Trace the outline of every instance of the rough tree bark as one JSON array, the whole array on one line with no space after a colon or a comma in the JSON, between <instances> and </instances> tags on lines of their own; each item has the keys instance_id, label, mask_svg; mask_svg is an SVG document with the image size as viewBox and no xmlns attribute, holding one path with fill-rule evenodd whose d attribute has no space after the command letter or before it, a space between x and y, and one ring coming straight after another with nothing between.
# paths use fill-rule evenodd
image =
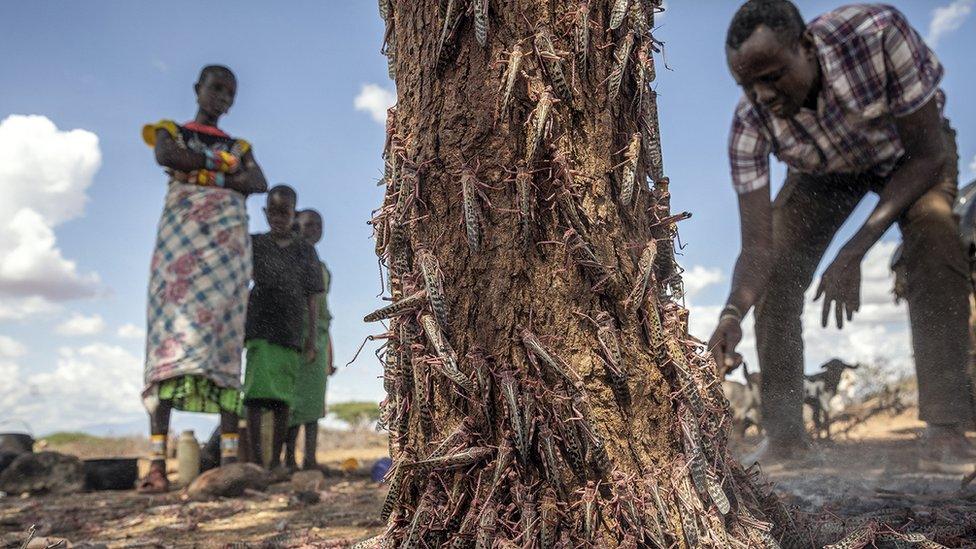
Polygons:
<instances>
[{"instance_id":1,"label":"rough tree bark","mask_svg":"<svg viewBox=\"0 0 976 549\"><path fill-rule=\"evenodd\" d=\"M387 534L369 543L393 547L674 547L776 547L776 539L793 538L788 512L726 453L729 418L711 358L687 332L687 311L681 307L681 279L672 248L680 215L671 215L657 123L654 58L659 46L652 34L656 0L379 0L387 31L384 44L399 96L387 122L385 201L374 218L377 252L387 268L391 303L366 318L386 321L384 420L394 461L384 518L390 519Z\"/></svg>"}]
</instances>

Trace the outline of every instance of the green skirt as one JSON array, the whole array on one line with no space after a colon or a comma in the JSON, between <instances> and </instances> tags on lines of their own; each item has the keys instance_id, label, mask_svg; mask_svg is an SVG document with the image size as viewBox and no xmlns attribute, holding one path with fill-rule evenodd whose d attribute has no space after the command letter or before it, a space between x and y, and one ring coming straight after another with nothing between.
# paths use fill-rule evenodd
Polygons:
<instances>
[{"instance_id":1,"label":"green skirt","mask_svg":"<svg viewBox=\"0 0 976 549\"><path fill-rule=\"evenodd\" d=\"M160 381L158 385L158 396L160 401L171 401L173 408L180 411L210 413L230 412L238 415L242 415L242 405L240 391L236 389L221 387L205 377L194 375L186 375Z\"/></svg>"},{"instance_id":2,"label":"green skirt","mask_svg":"<svg viewBox=\"0 0 976 549\"><path fill-rule=\"evenodd\" d=\"M296 378L294 403L291 410L290 427L315 422L319 419L325 417L325 399L328 377L328 369L331 364L331 354L332 350L329 344L329 335L327 333L318 335L316 359L312 362L301 361Z\"/></svg>"},{"instance_id":3,"label":"green skirt","mask_svg":"<svg viewBox=\"0 0 976 549\"><path fill-rule=\"evenodd\" d=\"M244 405L253 400L270 400L283 402L290 407L294 400L296 373L300 366L301 358L298 351L260 339L246 341L246 363L243 390Z\"/></svg>"}]
</instances>

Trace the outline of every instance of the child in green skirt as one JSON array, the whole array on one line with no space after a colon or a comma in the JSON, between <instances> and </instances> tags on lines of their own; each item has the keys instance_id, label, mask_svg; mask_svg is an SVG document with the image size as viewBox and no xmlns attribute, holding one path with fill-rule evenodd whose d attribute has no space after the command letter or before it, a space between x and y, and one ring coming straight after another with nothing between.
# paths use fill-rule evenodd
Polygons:
<instances>
[{"instance_id":1,"label":"child in green skirt","mask_svg":"<svg viewBox=\"0 0 976 549\"><path fill-rule=\"evenodd\" d=\"M280 457L287 432L289 412L294 400L296 374L302 363L301 351L305 354L305 361L314 361L316 353L315 342L317 319L314 298L324 290L318 258L314 248L292 231L297 195L291 187L280 185L269 190L265 211L270 232L252 236L253 264L253 287L249 296L245 337L247 353L243 393L243 400L247 410L247 427L252 460L261 463L261 415L264 410L274 411L274 426L270 468L275 469L280 466ZM303 316L306 332L303 336Z\"/></svg>"},{"instance_id":2,"label":"child in green skirt","mask_svg":"<svg viewBox=\"0 0 976 549\"><path fill-rule=\"evenodd\" d=\"M298 370L295 395L286 445L286 466L292 470L297 469L295 450L299 429L304 428L305 451L302 469L313 469L317 467L316 455L318 420L325 417L325 399L328 377L334 373L332 346L329 331L332 317L328 308L327 297L330 285L330 274L324 262L321 262L321 274L325 291L316 297L317 332L315 336L316 355L314 360L306 361ZM297 231L299 236L313 246L322 239L322 219L319 213L311 208L299 212L297 216Z\"/></svg>"}]
</instances>

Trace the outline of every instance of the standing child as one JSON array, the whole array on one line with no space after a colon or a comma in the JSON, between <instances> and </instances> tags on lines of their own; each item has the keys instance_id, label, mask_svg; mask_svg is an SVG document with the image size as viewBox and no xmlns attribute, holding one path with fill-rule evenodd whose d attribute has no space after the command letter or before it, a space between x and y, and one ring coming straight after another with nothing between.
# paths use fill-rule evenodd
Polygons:
<instances>
[{"instance_id":1,"label":"standing child","mask_svg":"<svg viewBox=\"0 0 976 549\"><path fill-rule=\"evenodd\" d=\"M332 346L329 331L332 317L328 308L327 296L330 286L331 275L323 261L321 267L324 291L316 297L315 312L318 318L315 339L316 356L314 360L307 361L299 368L295 389L295 399L292 410L286 445L286 465L293 470L297 469L295 451L299 428L304 427L305 453L302 466L303 470L317 468L316 454L318 425L318 420L325 417L325 396L328 377L334 373ZM311 208L299 212L297 216L298 235L308 243L313 246L322 239L322 219L319 213Z\"/></svg>"},{"instance_id":2,"label":"standing child","mask_svg":"<svg viewBox=\"0 0 976 549\"><path fill-rule=\"evenodd\" d=\"M155 156L170 178L153 257L149 284L144 403L149 413L153 453L150 471L137 487L144 492L166 492L169 487L165 472L166 441L172 409L221 414L221 463L235 461L237 452L237 423L241 408L239 388L247 290L251 269L250 246L245 200L248 194L266 192L266 181L248 142L231 137L217 127L218 119L227 112L235 99L237 83L234 74L226 67L213 65L203 68L194 87L199 108L194 120L180 126L169 119L143 127L143 140L155 149Z\"/></svg>"},{"instance_id":3,"label":"standing child","mask_svg":"<svg viewBox=\"0 0 976 549\"><path fill-rule=\"evenodd\" d=\"M253 236L254 283L248 303L246 335L247 361L244 382L244 403L247 408L247 425L252 459L261 462L261 415L263 410L272 410L274 415L271 469L279 468L281 454L287 432L289 412L294 400L296 374L302 363L300 349L304 351L306 361L315 361L315 341L317 317L314 298L324 290L318 257L313 247L295 234L292 229L297 198L295 191L287 185L277 185L269 191L265 210L270 232Z\"/></svg>"}]
</instances>

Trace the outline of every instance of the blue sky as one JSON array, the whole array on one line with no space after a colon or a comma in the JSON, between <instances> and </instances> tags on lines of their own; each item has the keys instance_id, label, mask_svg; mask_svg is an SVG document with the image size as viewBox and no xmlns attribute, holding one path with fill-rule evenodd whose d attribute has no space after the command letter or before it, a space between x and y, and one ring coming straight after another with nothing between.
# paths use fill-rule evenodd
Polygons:
<instances>
[{"instance_id":1,"label":"blue sky","mask_svg":"<svg viewBox=\"0 0 976 549\"><path fill-rule=\"evenodd\" d=\"M332 302L338 373L331 382L331 401L380 397L379 368L368 352L353 366L343 367L365 336L379 327L363 325L360 318L378 302L379 276L366 221L382 197L374 183L381 172L382 125L354 103L366 84L393 91L380 50L383 29L373 1L348 2L234 3L202 11L198 2L5 2L0 5L0 121L10 115L42 115L63 132L80 128L96 136L100 163L86 157L93 174L68 174L77 182L72 192L53 191L49 197L0 168L0 188L42 212L57 241L46 240L50 252L75 267L55 262L79 289L74 296L57 296L49 289L0 289L0 373L8 374L0 386L0 422L16 415L33 422L41 432L62 428L141 430L144 421L137 393L141 383L142 329L149 258L166 179L138 135L142 124L165 117L185 121L194 115L193 83L201 65L217 62L232 67L239 77L238 101L221 125L232 134L249 139L270 183L285 182L298 188L301 206L318 208L325 217L325 237L318 250L333 272ZM664 42L668 70L657 70L666 171L672 179L673 207L695 213L680 226L696 329L705 338L727 289L730 270L738 248L738 223L725 152L729 117L739 94L724 64L723 38L736 2L671 1L655 35ZM936 10L937 53L946 67L947 114L959 131L960 168L966 181L974 175L976 104L965 100L976 87L971 52L976 51L972 0L897 3L920 32L929 34ZM884 308L886 272L874 269L879 311L842 334L851 353L864 355L888 339L900 341L893 352L906 353L902 308ZM840 334L824 332L808 352L812 368ZM806 19L839 4L825 0L798 2ZM253 231L265 230L260 196L249 201ZM66 138L66 146L88 151L93 145ZM73 156L54 152L46 167ZM872 259L880 265L891 248L881 248Z\"/></svg>"}]
</instances>

